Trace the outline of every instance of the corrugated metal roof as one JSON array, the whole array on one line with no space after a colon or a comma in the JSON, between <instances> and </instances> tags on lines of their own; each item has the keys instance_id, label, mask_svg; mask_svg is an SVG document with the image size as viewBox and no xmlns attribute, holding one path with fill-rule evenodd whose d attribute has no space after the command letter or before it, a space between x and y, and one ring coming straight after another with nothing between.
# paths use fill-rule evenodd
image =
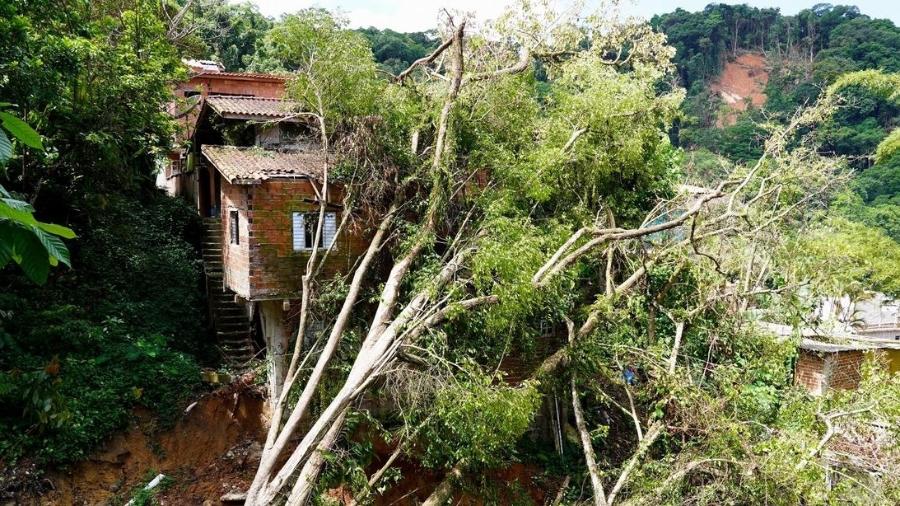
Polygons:
<instances>
[{"instance_id":1,"label":"corrugated metal roof","mask_svg":"<svg viewBox=\"0 0 900 506\"><path fill-rule=\"evenodd\" d=\"M232 96L208 96L206 101L213 110L224 118L235 119L279 120L288 121L299 121L297 117L290 118L299 108L299 104L293 101L271 98Z\"/></svg>"},{"instance_id":2,"label":"corrugated metal roof","mask_svg":"<svg viewBox=\"0 0 900 506\"><path fill-rule=\"evenodd\" d=\"M203 156L232 184L254 184L268 179L285 178L310 178L317 179L321 176L324 159L322 153L316 152L281 151L263 149L258 147L247 147L204 145L201 149Z\"/></svg>"}]
</instances>

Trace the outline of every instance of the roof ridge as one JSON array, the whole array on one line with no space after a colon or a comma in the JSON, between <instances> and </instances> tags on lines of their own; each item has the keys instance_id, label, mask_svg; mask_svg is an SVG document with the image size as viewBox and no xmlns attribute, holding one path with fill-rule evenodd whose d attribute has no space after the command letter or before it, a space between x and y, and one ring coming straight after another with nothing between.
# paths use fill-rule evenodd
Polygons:
<instances>
[{"instance_id":1,"label":"roof ridge","mask_svg":"<svg viewBox=\"0 0 900 506\"><path fill-rule=\"evenodd\" d=\"M213 94L209 94L206 99L213 98L238 99L268 100L271 101L288 101L293 102L293 100L281 98L273 97L264 97L249 95L241 95Z\"/></svg>"},{"instance_id":2,"label":"roof ridge","mask_svg":"<svg viewBox=\"0 0 900 506\"><path fill-rule=\"evenodd\" d=\"M287 75L281 75L270 73L240 72L218 71L220 72L208 71L203 71L191 76L194 77L245 77L252 78L257 77L262 78L282 80L287 80L291 77Z\"/></svg>"}]
</instances>

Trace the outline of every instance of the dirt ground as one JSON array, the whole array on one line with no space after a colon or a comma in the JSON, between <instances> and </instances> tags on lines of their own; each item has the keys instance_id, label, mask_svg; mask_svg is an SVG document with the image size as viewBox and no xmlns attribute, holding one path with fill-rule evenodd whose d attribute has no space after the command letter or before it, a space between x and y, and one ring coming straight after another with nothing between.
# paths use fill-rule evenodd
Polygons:
<instances>
[{"instance_id":1,"label":"dirt ground","mask_svg":"<svg viewBox=\"0 0 900 506\"><path fill-rule=\"evenodd\" d=\"M47 473L47 492L40 496L19 498L17 504L40 505L124 505L140 487L159 473L165 474L172 482L155 496L160 505L191 505L218 506L223 494L243 492L248 488L259 460L265 435L266 403L260 392L247 384L237 383L204 396L192 405L171 430L153 431L153 419L147 411L138 410L131 426L108 441L104 447L90 458L66 470ZM540 468L521 464L513 464L505 468L488 472L484 477L468 477L474 480L496 484L492 497L479 497L477 493L463 491L455 497L454 504L477 506L488 504L544 504L558 489L558 480L544 476ZM381 496L374 499L374 505L417 505L431 493L443 477L440 471L423 468L418 462L400 458L397 463L403 478ZM377 457L367 472L374 472L394 449L383 441L373 441ZM329 494L337 502L347 504L353 497L340 487Z\"/></svg>"},{"instance_id":2,"label":"dirt ground","mask_svg":"<svg viewBox=\"0 0 900 506\"><path fill-rule=\"evenodd\" d=\"M760 107L765 104L766 98L764 90L769 78L769 72L765 58L761 53L745 53L732 60L728 61L719 77L710 85L710 89L721 97L729 111L719 116L718 127L734 124L739 113L745 111L749 106Z\"/></svg>"},{"instance_id":3,"label":"dirt ground","mask_svg":"<svg viewBox=\"0 0 900 506\"><path fill-rule=\"evenodd\" d=\"M218 504L221 494L246 489L258 458L264 436L263 425L264 400L254 389L236 384L201 398L172 429L150 436L152 419L147 412L136 411L136 420L128 430L113 437L104 448L89 459L74 466L67 471L50 473L49 478L54 489L30 503L35 504L92 505L127 502L133 491L158 473L162 473L174 480L173 485L157 496L160 504Z\"/></svg>"}]
</instances>

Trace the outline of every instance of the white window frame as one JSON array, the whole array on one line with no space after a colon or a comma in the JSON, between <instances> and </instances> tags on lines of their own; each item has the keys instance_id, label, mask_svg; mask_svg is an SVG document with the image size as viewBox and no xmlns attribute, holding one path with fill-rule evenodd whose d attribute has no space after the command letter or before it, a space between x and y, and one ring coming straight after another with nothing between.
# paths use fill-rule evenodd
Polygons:
<instances>
[{"instance_id":1,"label":"white window frame","mask_svg":"<svg viewBox=\"0 0 900 506\"><path fill-rule=\"evenodd\" d=\"M314 235L310 236L308 245L306 234L306 217L311 216L318 217L318 211L312 212L295 211L291 213L292 235L292 249L296 252L311 251ZM326 212L324 216L325 223L322 232L322 240L319 249L322 250L330 248L336 239L337 212Z\"/></svg>"}]
</instances>

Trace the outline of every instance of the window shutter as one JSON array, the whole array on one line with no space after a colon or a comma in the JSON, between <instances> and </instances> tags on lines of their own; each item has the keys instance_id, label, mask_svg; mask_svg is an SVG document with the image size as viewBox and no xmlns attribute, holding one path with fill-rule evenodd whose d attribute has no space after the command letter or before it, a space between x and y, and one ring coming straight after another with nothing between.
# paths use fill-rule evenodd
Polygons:
<instances>
[{"instance_id":1,"label":"window shutter","mask_svg":"<svg viewBox=\"0 0 900 506\"><path fill-rule=\"evenodd\" d=\"M304 216L303 213L297 212L293 212L292 215L293 241L293 247L294 251L300 251L306 249L305 238Z\"/></svg>"},{"instance_id":2,"label":"window shutter","mask_svg":"<svg viewBox=\"0 0 900 506\"><path fill-rule=\"evenodd\" d=\"M336 213L325 213L325 218L323 230L323 247L327 248L331 247L335 238L336 230Z\"/></svg>"}]
</instances>

